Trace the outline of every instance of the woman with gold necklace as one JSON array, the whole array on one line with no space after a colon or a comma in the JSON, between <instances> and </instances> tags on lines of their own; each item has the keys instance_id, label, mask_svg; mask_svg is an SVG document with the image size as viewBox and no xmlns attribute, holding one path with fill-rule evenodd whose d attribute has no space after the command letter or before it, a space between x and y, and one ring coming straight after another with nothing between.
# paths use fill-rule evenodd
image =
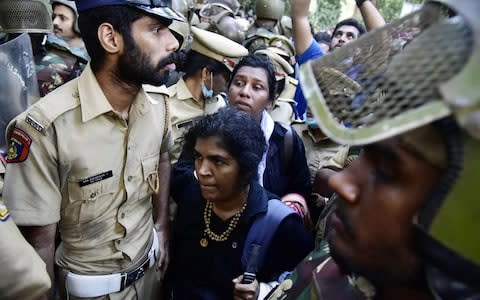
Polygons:
<instances>
[{"instance_id":1,"label":"woman with gold necklace","mask_svg":"<svg viewBox=\"0 0 480 300\"><path fill-rule=\"evenodd\" d=\"M252 224L257 217L266 213L268 202L273 196L258 184L257 167L267 146L262 130L256 121L245 113L226 108L213 115L207 116L194 125L185 136L185 142L182 155L174 170L172 185L172 195L178 205L172 240L171 264L167 273L166 283L169 297L173 299L257 299L259 292L259 282L268 282L276 280L280 274L290 270L313 248L312 237L297 214L288 215L279 225L266 251L266 260L257 273L257 280L250 284L240 284L244 270L241 259L246 237ZM195 174L184 170L194 166Z\"/></svg>"}]
</instances>

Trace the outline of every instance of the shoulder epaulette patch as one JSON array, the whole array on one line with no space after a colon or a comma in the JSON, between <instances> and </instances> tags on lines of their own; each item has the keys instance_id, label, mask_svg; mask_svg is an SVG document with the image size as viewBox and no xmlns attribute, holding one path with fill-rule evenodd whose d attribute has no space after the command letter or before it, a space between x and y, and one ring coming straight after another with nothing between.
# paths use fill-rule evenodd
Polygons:
<instances>
[{"instance_id":1,"label":"shoulder epaulette patch","mask_svg":"<svg viewBox=\"0 0 480 300\"><path fill-rule=\"evenodd\" d=\"M9 217L10 216L9 212L7 208L4 204L2 200L0 200L0 221L2 222L6 221Z\"/></svg>"},{"instance_id":2,"label":"shoulder epaulette patch","mask_svg":"<svg viewBox=\"0 0 480 300\"><path fill-rule=\"evenodd\" d=\"M23 131L17 128L14 128L10 136L9 143L9 147L7 153L7 163L14 163L21 162L25 161L29 154L31 142L32 142L31 138Z\"/></svg>"},{"instance_id":3,"label":"shoulder epaulette patch","mask_svg":"<svg viewBox=\"0 0 480 300\"><path fill-rule=\"evenodd\" d=\"M25 121L25 122L31 126L36 130L40 132L43 132L44 128L44 126L42 125L36 120L31 116L29 115L27 115Z\"/></svg>"}]
</instances>

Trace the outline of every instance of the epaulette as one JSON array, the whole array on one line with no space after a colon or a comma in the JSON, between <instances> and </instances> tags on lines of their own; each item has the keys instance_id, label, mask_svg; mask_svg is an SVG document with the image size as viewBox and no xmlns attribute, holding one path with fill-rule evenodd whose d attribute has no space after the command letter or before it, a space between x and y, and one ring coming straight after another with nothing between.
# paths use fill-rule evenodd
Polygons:
<instances>
[{"instance_id":1,"label":"epaulette","mask_svg":"<svg viewBox=\"0 0 480 300\"><path fill-rule=\"evenodd\" d=\"M164 85L158 86L156 86L145 84L143 86L144 91L148 93L160 94L164 95L168 97L172 97L173 95L173 91L168 88Z\"/></svg>"},{"instance_id":2,"label":"epaulette","mask_svg":"<svg viewBox=\"0 0 480 300\"><path fill-rule=\"evenodd\" d=\"M23 116L25 116L24 122L32 127L40 133L45 134L46 131L55 120L64 113L73 109L80 105L80 102L76 79L67 83L61 88L53 91L43 98L42 98L29 108Z\"/></svg>"}]
</instances>

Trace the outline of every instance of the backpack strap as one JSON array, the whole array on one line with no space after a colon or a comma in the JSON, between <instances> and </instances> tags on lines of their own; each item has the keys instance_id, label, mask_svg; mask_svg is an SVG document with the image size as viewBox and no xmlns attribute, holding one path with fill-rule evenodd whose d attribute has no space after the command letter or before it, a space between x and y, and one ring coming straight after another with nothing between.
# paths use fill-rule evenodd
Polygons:
<instances>
[{"instance_id":1,"label":"backpack strap","mask_svg":"<svg viewBox=\"0 0 480 300\"><path fill-rule=\"evenodd\" d=\"M285 165L285 170L288 172L290 168L293 155L294 138L293 137L292 126L288 126L286 127L287 131L285 132L284 141Z\"/></svg>"},{"instance_id":2,"label":"backpack strap","mask_svg":"<svg viewBox=\"0 0 480 300\"><path fill-rule=\"evenodd\" d=\"M295 213L292 209L277 199L268 200L268 208L266 213L259 216L255 219L247 235L241 258L243 267L246 268L249 256L250 250L252 244L260 245L261 247L258 258L257 270L260 270L264 266L265 257L270 245L271 241L277 230L281 222L290 215Z\"/></svg>"}]
</instances>

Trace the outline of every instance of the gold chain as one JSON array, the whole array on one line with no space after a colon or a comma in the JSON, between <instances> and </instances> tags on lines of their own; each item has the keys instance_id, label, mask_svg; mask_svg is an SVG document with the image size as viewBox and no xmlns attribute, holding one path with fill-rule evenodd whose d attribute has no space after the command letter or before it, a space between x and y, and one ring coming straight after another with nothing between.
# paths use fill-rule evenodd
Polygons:
<instances>
[{"instance_id":1,"label":"gold chain","mask_svg":"<svg viewBox=\"0 0 480 300\"><path fill-rule=\"evenodd\" d=\"M207 201L204 212L204 216L205 228L204 232L210 239L214 241L221 242L227 240L232 231L234 230L241 216L247 205L247 200L243 205L240 210L236 212L229 224L227 229L223 233L219 235L213 232L210 228L211 213L213 208L213 204L211 201Z\"/></svg>"}]
</instances>

